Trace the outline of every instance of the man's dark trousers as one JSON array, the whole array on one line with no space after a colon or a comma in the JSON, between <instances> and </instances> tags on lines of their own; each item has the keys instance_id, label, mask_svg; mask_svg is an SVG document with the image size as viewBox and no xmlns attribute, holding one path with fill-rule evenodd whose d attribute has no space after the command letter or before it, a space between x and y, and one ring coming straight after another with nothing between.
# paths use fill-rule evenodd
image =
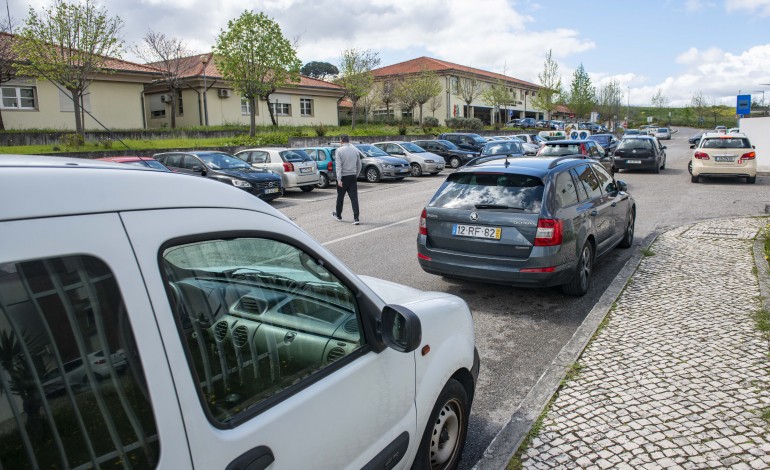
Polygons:
<instances>
[{"instance_id":1,"label":"man's dark trousers","mask_svg":"<svg viewBox=\"0 0 770 470\"><path fill-rule=\"evenodd\" d=\"M359 215L359 208L357 190L357 175L346 175L341 178L342 184L337 186L336 213L337 217L341 217L343 207L344 195L347 193L351 203L354 219L358 221Z\"/></svg>"}]
</instances>

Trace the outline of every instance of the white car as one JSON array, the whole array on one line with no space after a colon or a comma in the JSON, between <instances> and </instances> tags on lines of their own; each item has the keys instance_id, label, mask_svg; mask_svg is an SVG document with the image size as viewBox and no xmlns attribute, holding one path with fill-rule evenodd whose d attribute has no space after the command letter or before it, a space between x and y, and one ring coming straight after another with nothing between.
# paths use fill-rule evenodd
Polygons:
<instances>
[{"instance_id":1,"label":"white car","mask_svg":"<svg viewBox=\"0 0 770 470\"><path fill-rule=\"evenodd\" d=\"M284 189L299 188L305 192L310 192L317 186L320 180L320 175L315 161L301 149L277 148L256 148L239 151L234 156L248 163L255 168L269 170L281 176Z\"/></svg>"},{"instance_id":2,"label":"white car","mask_svg":"<svg viewBox=\"0 0 770 470\"><path fill-rule=\"evenodd\" d=\"M439 155L430 152L410 142L380 142L372 144L392 156L403 158L409 162L412 176L418 177L428 173L432 175L436 175L443 170L446 164L444 158Z\"/></svg>"},{"instance_id":3,"label":"white car","mask_svg":"<svg viewBox=\"0 0 770 470\"><path fill-rule=\"evenodd\" d=\"M671 138L671 132L669 128L661 127L655 129L654 137L655 137L659 140L670 140Z\"/></svg>"},{"instance_id":4,"label":"white car","mask_svg":"<svg viewBox=\"0 0 770 470\"><path fill-rule=\"evenodd\" d=\"M117 467L128 461L140 467L170 469L276 468L455 468L463 450L479 367L471 314L462 298L439 292L425 292L395 283L354 274L331 253L280 212L242 190L213 181L122 164L66 158L0 155L0 201L14 201L0 209L0 298L4 360L0 407L7 436L26 436L31 429L44 430L51 439L15 439L14 460L2 461L5 468ZM112 367L101 369L90 360L109 350ZM123 359L129 372L117 376Z\"/></svg>"},{"instance_id":5,"label":"white car","mask_svg":"<svg viewBox=\"0 0 770 470\"><path fill-rule=\"evenodd\" d=\"M755 146L753 146L747 136L741 133L725 133L717 132L704 134L694 150L690 164L691 182L696 183L700 182L702 177L713 177L728 176L745 178L747 183L752 184L756 183L757 166Z\"/></svg>"}]
</instances>

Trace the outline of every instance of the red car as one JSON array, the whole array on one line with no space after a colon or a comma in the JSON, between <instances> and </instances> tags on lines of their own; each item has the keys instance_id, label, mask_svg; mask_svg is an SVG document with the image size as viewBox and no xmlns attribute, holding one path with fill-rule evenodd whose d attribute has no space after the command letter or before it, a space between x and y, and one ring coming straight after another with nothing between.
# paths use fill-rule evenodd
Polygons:
<instances>
[{"instance_id":1,"label":"red car","mask_svg":"<svg viewBox=\"0 0 770 470\"><path fill-rule=\"evenodd\" d=\"M162 171L170 172L170 169L158 161L151 157L129 156L118 156L114 157L99 158L97 160L114 162L146 167Z\"/></svg>"}]
</instances>

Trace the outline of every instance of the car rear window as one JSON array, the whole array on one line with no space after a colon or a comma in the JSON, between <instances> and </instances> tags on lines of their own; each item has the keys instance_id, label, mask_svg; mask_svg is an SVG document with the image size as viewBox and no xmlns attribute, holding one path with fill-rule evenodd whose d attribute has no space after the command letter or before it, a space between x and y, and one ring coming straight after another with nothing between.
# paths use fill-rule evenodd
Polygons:
<instances>
[{"instance_id":1,"label":"car rear window","mask_svg":"<svg viewBox=\"0 0 770 470\"><path fill-rule=\"evenodd\" d=\"M728 149L735 148L751 148L748 138L729 137L731 138L711 138L703 139L701 145L702 148Z\"/></svg>"},{"instance_id":2,"label":"car rear window","mask_svg":"<svg viewBox=\"0 0 770 470\"><path fill-rule=\"evenodd\" d=\"M291 162L300 162L313 161L304 151L300 150L286 150L279 153L284 160L284 161Z\"/></svg>"},{"instance_id":3,"label":"car rear window","mask_svg":"<svg viewBox=\"0 0 770 470\"><path fill-rule=\"evenodd\" d=\"M527 212L539 212L541 207L544 185L541 179L533 176L510 173L454 173L449 176L429 205L430 207L441 208L471 210L486 206L495 206L489 208L508 209L515 209Z\"/></svg>"},{"instance_id":4,"label":"car rear window","mask_svg":"<svg viewBox=\"0 0 770 470\"><path fill-rule=\"evenodd\" d=\"M652 141L649 139L637 139L632 138L628 139L623 139L620 144L618 148L620 150L624 150L643 149L647 150L652 149Z\"/></svg>"}]
</instances>

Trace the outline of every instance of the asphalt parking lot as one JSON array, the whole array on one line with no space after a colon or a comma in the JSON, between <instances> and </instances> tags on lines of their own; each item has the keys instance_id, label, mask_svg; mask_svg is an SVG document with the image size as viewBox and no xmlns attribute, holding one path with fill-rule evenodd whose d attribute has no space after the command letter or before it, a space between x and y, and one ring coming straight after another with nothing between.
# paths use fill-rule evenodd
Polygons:
<instances>
[{"instance_id":1,"label":"asphalt parking lot","mask_svg":"<svg viewBox=\"0 0 770 470\"><path fill-rule=\"evenodd\" d=\"M659 230L707 219L744 215L759 215L765 212L770 177L761 175L754 186L733 178L707 180L699 184L692 184L686 167L691 154L686 140L696 130L680 128L670 141L663 141L667 148L667 167L659 174L648 172L624 172L616 174L616 179L626 181L637 203L636 241L631 249L616 249L598 261L589 293L581 298L568 297L556 289L523 289L486 284L450 280L424 273L417 263L415 242L420 211L448 174L448 169L438 175L375 184L359 183L361 206L361 225L353 226L349 203L341 215L346 222L337 222L330 216L334 208L335 188L304 193L293 189L272 204L326 246L355 272L405 284L420 289L453 293L465 299L471 307L475 322L475 336L482 366L461 468L470 468L478 461L489 444L575 331L634 251L639 250L641 240Z\"/></svg>"}]
</instances>

